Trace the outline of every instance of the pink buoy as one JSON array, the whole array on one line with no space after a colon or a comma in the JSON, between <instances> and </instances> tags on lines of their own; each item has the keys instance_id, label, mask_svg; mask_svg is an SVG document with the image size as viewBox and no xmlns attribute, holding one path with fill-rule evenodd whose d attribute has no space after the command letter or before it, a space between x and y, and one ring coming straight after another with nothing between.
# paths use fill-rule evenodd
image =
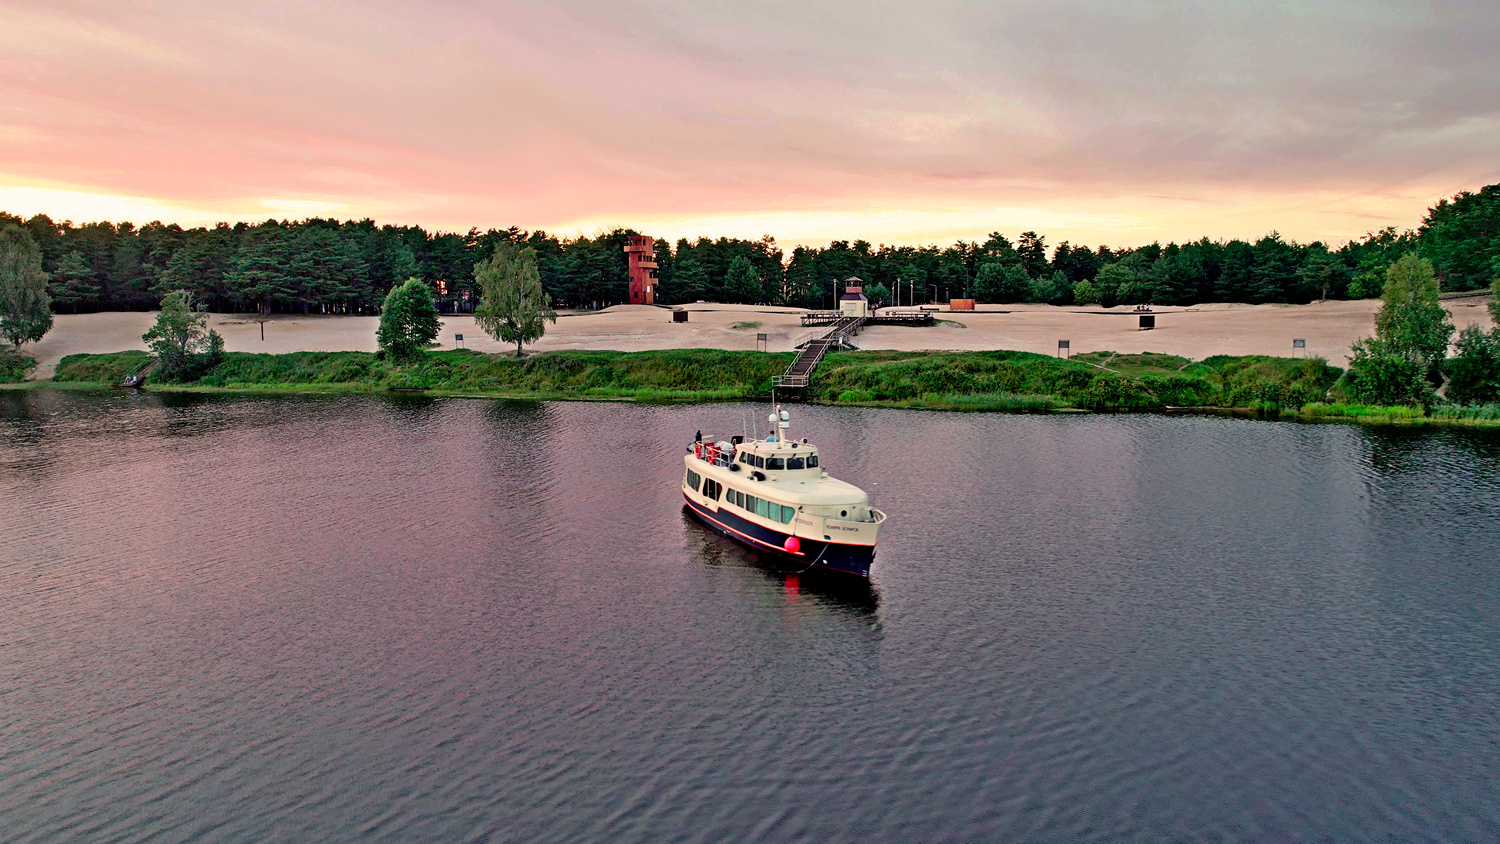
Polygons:
<instances>
[{"instance_id":1,"label":"pink buoy","mask_svg":"<svg viewBox=\"0 0 1500 844\"><path fill-rule=\"evenodd\" d=\"M800 542L798 538L794 536L790 536L785 540L783 548L790 553L798 553L800 549Z\"/></svg>"}]
</instances>

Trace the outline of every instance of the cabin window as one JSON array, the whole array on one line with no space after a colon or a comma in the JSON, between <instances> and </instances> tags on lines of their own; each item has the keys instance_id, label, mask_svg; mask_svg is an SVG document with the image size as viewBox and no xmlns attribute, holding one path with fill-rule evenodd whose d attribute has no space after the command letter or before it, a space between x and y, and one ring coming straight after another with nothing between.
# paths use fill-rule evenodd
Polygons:
<instances>
[{"instance_id":1,"label":"cabin window","mask_svg":"<svg viewBox=\"0 0 1500 844\"><path fill-rule=\"evenodd\" d=\"M747 495L746 498L744 508L748 511L753 512L756 508L758 499L754 496Z\"/></svg>"},{"instance_id":2,"label":"cabin window","mask_svg":"<svg viewBox=\"0 0 1500 844\"><path fill-rule=\"evenodd\" d=\"M787 470L793 470L805 468L805 460L801 457L789 457L787 460Z\"/></svg>"},{"instance_id":3,"label":"cabin window","mask_svg":"<svg viewBox=\"0 0 1500 844\"><path fill-rule=\"evenodd\" d=\"M718 500L723 487L717 482L710 479L704 481L702 493L705 497L711 500Z\"/></svg>"},{"instance_id":4,"label":"cabin window","mask_svg":"<svg viewBox=\"0 0 1500 844\"><path fill-rule=\"evenodd\" d=\"M783 523L790 523L795 516L796 512L795 508L790 506L781 505L780 520Z\"/></svg>"},{"instance_id":5,"label":"cabin window","mask_svg":"<svg viewBox=\"0 0 1500 844\"><path fill-rule=\"evenodd\" d=\"M807 456L806 461L807 468L819 468L819 460L818 455L812 454Z\"/></svg>"},{"instance_id":6,"label":"cabin window","mask_svg":"<svg viewBox=\"0 0 1500 844\"><path fill-rule=\"evenodd\" d=\"M768 502L762 499L758 499L755 503L755 511L757 515L764 516L768 516Z\"/></svg>"},{"instance_id":7,"label":"cabin window","mask_svg":"<svg viewBox=\"0 0 1500 844\"><path fill-rule=\"evenodd\" d=\"M766 458L766 470L781 470L785 468L783 458L779 457Z\"/></svg>"},{"instance_id":8,"label":"cabin window","mask_svg":"<svg viewBox=\"0 0 1500 844\"><path fill-rule=\"evenodd\" d=\"M686 482L688 487L694 491L698 491L701 480L701 477L696 473L690 470L686 473Z\"/></svg>"},{"instance_id":9,"label":"cabin window","mask_svg":"<svg viewBox=\"0 0 1500 844\"><path fill-rule=\"evenodd\" d=\"M737 490L730 490L730 499L736 506L743 507L743 493Z\"/></svg>"}]
</instances>

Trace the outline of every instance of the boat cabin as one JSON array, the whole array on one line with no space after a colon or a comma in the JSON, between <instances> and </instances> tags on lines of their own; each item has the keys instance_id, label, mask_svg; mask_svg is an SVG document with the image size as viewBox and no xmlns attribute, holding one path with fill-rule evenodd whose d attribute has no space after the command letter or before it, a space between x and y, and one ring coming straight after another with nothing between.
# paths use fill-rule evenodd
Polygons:
<instances>
[{"instance_id":1,"label":"boat cabin","mask_svg":"<svg viewBox=\"0 0 1500 844\"><path fill-rule=\"evenodd\" d=\"M736 450L734 460L746 470L760 470L768 473L801 472L805 475L810 469L813 476L822 475L816 448L804 442L752 441L741 444Z\"/></svg>"},{"instance_id":2,"label":"boat cabin","mask_svg":"<svg viewBox=\"0 0 1500 844\"><path fill-rule=\"evenodd\" d=\"M731 442L695 443L695 457L715 465L761 475L760 480L817 478L823 475L816 447L805 442L759 441L744 441L736 435Z\"/></svg>"}]
</instances>

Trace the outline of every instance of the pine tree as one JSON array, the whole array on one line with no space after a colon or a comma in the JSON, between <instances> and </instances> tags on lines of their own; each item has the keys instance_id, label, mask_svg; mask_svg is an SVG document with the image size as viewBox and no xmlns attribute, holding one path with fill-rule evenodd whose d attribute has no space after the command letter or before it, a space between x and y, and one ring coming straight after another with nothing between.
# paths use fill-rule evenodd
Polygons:
<instances>
[{"instance_id":1,"label":"pine tree","mask_svg":"<svg viewBox=\"0 0 1500 844\"><path fill-rule=\"evenodd\" d=\"M755 273L754 266L743 256L737 256L731 261L726 277L725 288L726 298L733 302L742 303L755 303L761 299L761 278Z\"/></svg>"},{"instance_id":2,"label":"pine tree","mask_svg":"<svg viewBox=\"0 0 1500 844\"><path fill-rule=\"evenodd\" d=\"M51 277L48 288L53 304L68 306L76 312L79 304L97 299L100 292L98 285L94 282L92 270L77 251L70 251L59 260Z\"/></svg>"},{"instance_id":3,"label":"pine tree","mask_svg":"<svg viewBox=\"0 0 1500 844\"><path fill-rule=\"evenodd\" d=\"M285 246L285 239L281 231L267 226L257 241L246 246L236 258L228 276L229 284L247 298L258 303L260 313L269 314L276 303L294 301L295 291L288 271L292 264L291 256Z\"/></svg>"}]
</instances>

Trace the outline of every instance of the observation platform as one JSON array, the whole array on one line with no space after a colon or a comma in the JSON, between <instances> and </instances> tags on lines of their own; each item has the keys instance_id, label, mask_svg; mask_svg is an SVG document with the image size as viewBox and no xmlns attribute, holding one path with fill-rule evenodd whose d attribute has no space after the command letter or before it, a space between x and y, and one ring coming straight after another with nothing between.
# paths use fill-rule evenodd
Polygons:
<instances>
[{"instance_id":1,"label":"observation platform","mask_svg":"<svg viewBox=\"0 0 1500 844\"><path fill-rule=\"evenodd\" d=\"M935 317L933 311L917 308L896 309L889 308L864 317L863 325L878 325L931 326L935 324ZM801 322L804 327L819 326L833 326L850 317L838 311L813 311L801 315Z\"/></svg>"}]
</instances>

